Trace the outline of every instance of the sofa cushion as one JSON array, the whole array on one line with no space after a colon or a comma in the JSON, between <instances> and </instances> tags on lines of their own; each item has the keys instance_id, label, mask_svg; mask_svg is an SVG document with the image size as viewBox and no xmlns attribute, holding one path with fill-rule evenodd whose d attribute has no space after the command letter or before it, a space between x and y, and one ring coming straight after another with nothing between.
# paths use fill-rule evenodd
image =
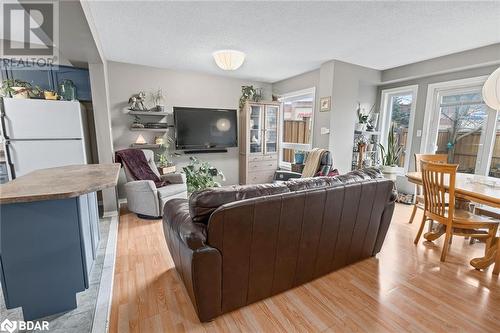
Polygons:
<instances>
[{"instance_id":1,"label":"sofa cushion","mask_svg":"<svg viewBox=\"0 0 500 333\"><path fill-rule=\"evenodd\" d=\"M264 196L289 192L289 188L283 183L276 183L274 184L240 185L236 185L214 188L207 189L195 192L189 197L189 208L191 219L195 222L207 224L211 213L221 206L228 203L251 198Z\"/></svg>"}]
</instances>

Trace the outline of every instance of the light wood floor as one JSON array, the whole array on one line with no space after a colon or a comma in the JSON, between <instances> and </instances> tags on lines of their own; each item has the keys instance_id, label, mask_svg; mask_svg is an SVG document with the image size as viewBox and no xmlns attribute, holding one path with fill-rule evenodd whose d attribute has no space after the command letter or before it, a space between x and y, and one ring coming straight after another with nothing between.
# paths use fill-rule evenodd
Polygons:
<instances>
[{"instance_id":1,"label":"light wood floor","mask_svg":"<svg viewBox=\"0 0 500 333\"><path fill-rule=\"evenodd\" d=\"M151 221L139 219L134 215L124 211L120 219L116 267L111 315L110 332L214 332L436 332L500 332L500 280L491 274L492 268L484 272L472 270L468 263L472 257L481 256L484 250L484 244L469 245L462 237L455 237L446 263L439 263L442 242L412 244L419 223L406 224L410 213L410 206L398 205L389 232L382 250L377 256L352 265L297 288L222 316L210 323L200 324L189 298L175 270L164 239L160 220ZM414 221L419 221L420 211Z\"/></svg>"}]
</instances>

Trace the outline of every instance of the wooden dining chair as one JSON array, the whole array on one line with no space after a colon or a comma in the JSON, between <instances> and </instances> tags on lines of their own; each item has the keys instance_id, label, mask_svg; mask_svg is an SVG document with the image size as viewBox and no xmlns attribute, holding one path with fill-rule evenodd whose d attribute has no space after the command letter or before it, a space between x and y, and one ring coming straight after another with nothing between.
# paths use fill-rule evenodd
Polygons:
<instances>
[{"instance_id":1,"label":"wooden dining chair","mask_svg":"<svg viewBox=\"0 0 500 333\"><path fill-rule=\"evenodd\" d=\"M448 155L446 154L415 154L415 168L416 172L421 172L420 161L425 161L441 163L447 163ZM416 185L416 194L415 201L411 215L408 223L412 223L416 214L417 209L424 209L424 197L422 193L422 186Z\"/></svg>"},{"instance_id":2,"label":"wooden dining chair","mask_svg":"<svg viewBox=\"0 0 500 333\"><path fill-rule=\"evenodd\" d=\"M485 239L486 243L485 254L487 252L498 229L499 221L474 214L466 210L456 209L455 204L455 183L458 164L443 164L421 161L421 168L423 185L424 203L424 212L421 224L415 239L413 243L418 244L421 235L426 221L432 220L446 226L446 235L441 256L441 261L445 261L451 240L453 235L466 236Z\"/></svg>"}]
</instances>

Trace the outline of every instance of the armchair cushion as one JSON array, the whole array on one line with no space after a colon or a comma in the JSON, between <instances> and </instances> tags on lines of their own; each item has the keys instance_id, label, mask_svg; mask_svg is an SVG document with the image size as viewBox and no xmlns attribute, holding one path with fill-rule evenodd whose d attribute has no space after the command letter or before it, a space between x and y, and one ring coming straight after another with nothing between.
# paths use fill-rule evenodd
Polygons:
<instances>
[{"instance_id":1,"label":"armchair cushion","mask_svg":"<svg viewBox=\"0 0 500 333\"><path fill-rule=\"evenodd\" d=\"M290 192L286 184L277 183L273 184L237 185L207 189L195 192L189 197L189 209L191 218L195 222L207 224L210 216L217 208L227 203L257 197Z\"/></svg>"}]
</instances>

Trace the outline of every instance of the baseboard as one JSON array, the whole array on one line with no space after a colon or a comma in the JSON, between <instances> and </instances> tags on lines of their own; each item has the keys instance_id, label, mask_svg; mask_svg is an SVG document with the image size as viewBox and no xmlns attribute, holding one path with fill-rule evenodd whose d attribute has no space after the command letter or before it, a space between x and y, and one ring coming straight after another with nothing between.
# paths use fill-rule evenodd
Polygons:
<instances>
[{"instance_id":1,"label":"baseboard","mask_svg":"<svg viewBox=\"0 0 500 333\"><path fill-rule=\"evenodd\" d=\"M105 255L98 294L96 304L92 328L92 333L107 333L109 330L109 326L111 310L113 290L116 256L118 225L118 217L111 217Z\"/></svg>"}]
</instances>

